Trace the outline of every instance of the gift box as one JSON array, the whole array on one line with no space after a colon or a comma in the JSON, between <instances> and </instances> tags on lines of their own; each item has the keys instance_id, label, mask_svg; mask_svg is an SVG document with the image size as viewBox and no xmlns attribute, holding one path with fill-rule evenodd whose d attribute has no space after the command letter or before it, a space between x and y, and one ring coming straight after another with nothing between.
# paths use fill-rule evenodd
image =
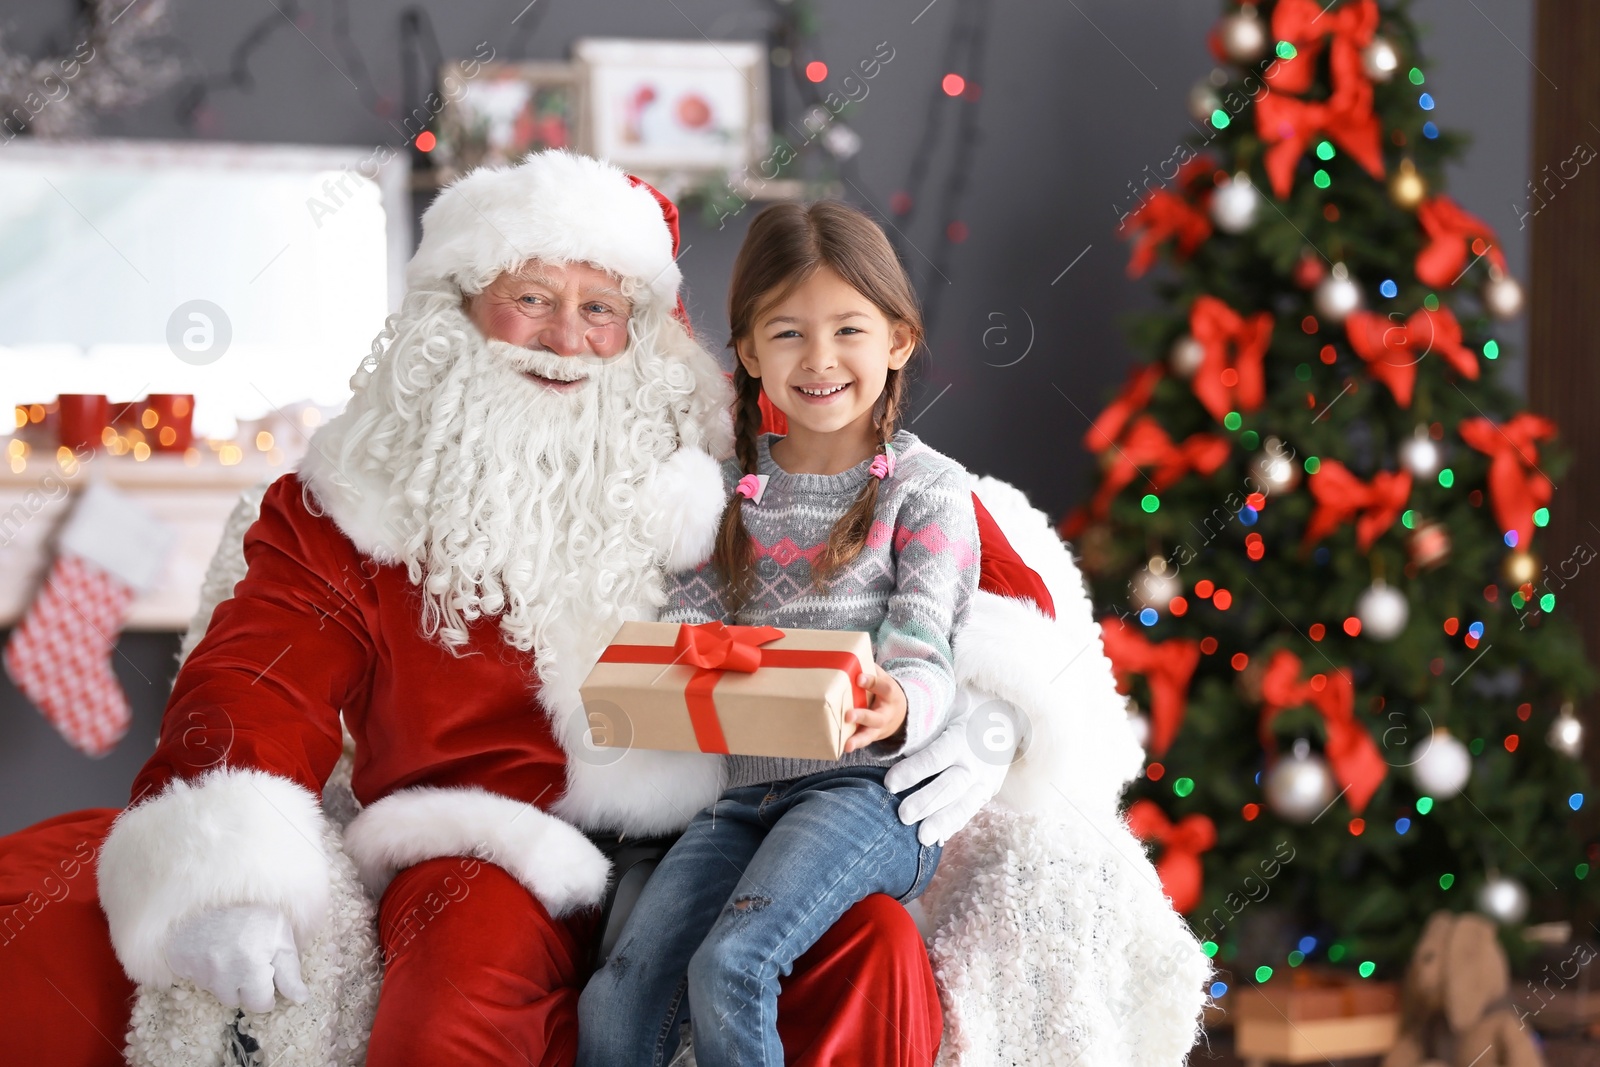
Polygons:
<instances>
[{"instance_id":1,"label":"gift box","mask_svg":"<svg viewBox=\"0 0 1600 1067\"><path fill-rule=\"evenodd\" d=\"M1308 969L1291 970L1288 982L1276 981L1239 988L1232 1008L1235 1025L1235 1054L1247 1062L1308 1063L1340 1058L1382 1055L1395 1045L1399 1035L1400 1007L1399 989L1395 983L1357 979L1346 973Z\"/></svg>"},{"instance_id":2,"label":"gift box","mask_svg":"<svg viewBox=\"0 0 1600 1067\"><path fill-rule=\"evenodd\" d=\"M829 760L838 759L854 726L845 721L845 712L868 701L856 679L873 663L870 636L864 632L729 626L716 622L697 625L633 622L623 624L580 689L594 745Z\"/></svg>"}]
</instances>

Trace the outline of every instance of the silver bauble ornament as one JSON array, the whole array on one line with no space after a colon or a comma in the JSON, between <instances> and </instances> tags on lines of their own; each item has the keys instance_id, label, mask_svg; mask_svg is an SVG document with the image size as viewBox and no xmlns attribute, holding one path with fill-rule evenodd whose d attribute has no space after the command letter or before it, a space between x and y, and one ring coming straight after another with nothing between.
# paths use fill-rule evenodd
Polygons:
<instances>
[{"instance_id":1,"label":"silver bauble ornament","mask_svg":"<svg viewBox=\"0 0 1600 1067\"><path fill-rule=\"evenodd\" d=\"M1216 87L1212 85L1209 79L1203 79L1195 84L1188 93L1187 102L1189 113L1196 122L1209 122L1215 111L1221 108L1222 102Z\"/></svg>"},{"instance_id":2,"label":"silver bauble ornament","mask_svg":"<svg viewBox=\"0 0 1600 1067\"><path fill-rule=\"evenodd\" d=\"M1218 185L1213 193L1210 208L1211 217L1218 228L1226 233L1237 234L1247 231L1254 225L1262 197L1245 172L1239 172L1229 180Z\"/></svg>"},{"instance_id":3,"label":"silver bauble ornament","mask_svg":"<svg viewBox=\"0 0 1600 1067\"><path fill-rule=\"evenodd\" d=\"M1132 579L1132 600L1135 607L1141 609L1147 607L1165 612L1171 600L1181 592L1181 584L1177 578L1175 570L1162 558L1158 556L1150 559L1146 567L1138 572Z\"/></svg>"},{"instance_id":4,"label":"silver bauble ornament","mask_svg":"<svg viewBox=\"0 0 1600 1067\"><path fill-rule=\"evenodd\" d=\"M1423 744L1423 748L1411 768L1414 781L1421 792L1436 799L1444 799L1454 796L1464 788L1471 774L1471 757L1466 747L1445 729L1440 726Z\"/></svg>"},{"instance_id":5,"label":"silver bauble ornament","mask_svg":"<svg viewBox=\"0 0 1600 1067\"><path fill-rule=\"evenodd\" d=\"M1307 823L1318 816L1332 801L1336 792L1331 771L1322 756L1312 753L1306 739L1295 740L1291 754L1280 759L1264 778L1264 791L1268 806L1278 817L1293 823Z\"/></svg>"},{"instance_id":6,"label":"silver bauble ornament","mask_svg":"<svg viewBox=\"0 0 1600 1067\"><path fill-rule=\"evenodd\" d=\"M1253 4L1247 4L1221 21L1217 33L1223 52L1231 62L1243 66L1249 66L1265 55L1268 43L1267 28L1259 16Z\"/></svg>"},{"instance_id":7,"label":"silver bauble ornament","mask_svg":"<svg viewBox=\"0 0 1600 1067\"><path fill-rule=\"evenodd\" d=\"M1204 346L1192 335L1184 334L1174 342L1169 352L1168 363L1175 376L1186 379L1190 378L1200 368L1205 356Z\"/></svg>"},{"instance_id":8,"label":"silver bauble ornament","mask_svg":"<svg viewBox=\"0 0 1600 1067\"><path fill-rule=\"evenodd\" d=\"M1547 741L1554 750L1570 758L1576 759L1581 755L1584 731L1583 723L1575 716L1572 702L1566 702L1562 707L1547 734Z\"/></svg>"},{"instance_id":9,"label":"silver bauble ornament","mask_svg":"<svg viewBox=\"0 0 1600 1067\"><path fill-rule=\"evenodd\" d=\"M1485 283L1482 293L1482 299L1485 309L1496 318L1503 320L1515 318L1522 312L1525 300L1522 288L1515 279L1495 268L1491 268L1489 280Z\"/></svg>"},{"instance_id":10,"label":"silver bauble ornament","mask_svg":"<svg viewBox=\"0 0 1600 1067\"><path fill-rule=\"evenodd\" d=\"M1434 477L1440 466L1440 454L1438 446L1432 439L1425 425L1419 425L1413 436L1399 446L1398 452L1401 465L1418 479L1428 479Z\"/></svg>"},{"instance_id":11,"label":"silver bauble ornament","mask_svg":"<svg viewBox=\"0 0 1600 1067\"><path fill-rule=\"evenodd\" d=\"M1356 613L1361 623L1361 635L1375 641L1388 641L1399 635L1405 628L1409 615L1409 604L1404 594L1378 579L1360 597L1356 606Z\"/></svg>"},{"instance_id":12,"label":"silver bauble ornament","mask_svg":"<svg viewBox=\"0 0 1600 1067\"><path fill-rule=\"evenodd\" d=\"M1359 286L1351 279L1347 266L1343 262L1334 264L1329 274L1318 284L1313 292L1313 305L1319 317L1333 324L1341 323L1349 313L1359 308L1362 303L1362 295Z\"/></svg>"},{"instance_id":13,"label":"silver bauble ornament","mask_svg":"<svg viewBox=\"0 0 1600 1067\"><path fill-rule=\"evenodd\" d=\"M1375 36L1371 42L1363 51L1361 57L1363 69L1368 78L1375 82L1388 82L1398 70L1400 62L1399 54L1392 42L1381 36Z\"/></svg>"},{"instance_id":14,"label":"silver bauble ornament","mask_svg":"<svg viewBox=\"0 0 1600 1067\"><path fill-rule=\"evenodd\" d=\"M1527 890L1519 881L1492 871L1488 878L1480 888L1476 898L1476 906L1479 911L1504 925L1516 925L1526 917L1529 906L1529 895Z\"/></svg>"},{"instance_id":15,"label":"silver bauble ornament","mask_svg":"<svg viewBox=\"0 0 1600 1067\"><path fill-rule=\"evenodd\" d=\"M1270 435L1262 443L1262 448L1251 456L1248 468L1247 488L1261 492L1268 496L1291 491L1297 486L1301 478L1301 466L1294 461L1294 454L1281 440Z\"/></svg>"}]
</instances>

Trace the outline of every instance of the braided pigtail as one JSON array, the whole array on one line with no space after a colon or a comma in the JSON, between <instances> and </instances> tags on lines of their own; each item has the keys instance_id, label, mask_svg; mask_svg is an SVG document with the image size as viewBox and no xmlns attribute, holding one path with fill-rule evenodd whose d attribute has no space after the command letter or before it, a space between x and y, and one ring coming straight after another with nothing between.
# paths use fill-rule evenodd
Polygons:
<instances>
[{"instance_id":1,"label":"braided pigtail","mask_svg":"<svg viewBox=\"0 0 1600 1067\"><path fill-rule=\"evenodd\" d=\"M712 560L727 582L730 611L735 614L748 598L754 570L754 547L743 518L744 496L734 492L725 506ZM733 379L735 389L734 438L735 454L744 475L755 475L758 467L758 443L762 420L760 407L761 383L736 362Z\"/></svg>"}]
</instances>

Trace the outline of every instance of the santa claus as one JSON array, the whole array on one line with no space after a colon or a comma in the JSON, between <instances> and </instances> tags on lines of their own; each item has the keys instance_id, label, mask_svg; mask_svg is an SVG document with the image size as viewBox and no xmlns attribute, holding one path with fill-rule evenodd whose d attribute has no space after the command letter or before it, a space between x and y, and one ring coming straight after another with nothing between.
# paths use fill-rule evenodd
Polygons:
<instances>
[{"instance_id":1,"label":"santa claus","mask_svg":"<svg viewBox=\"0 0 1600 1067\"><path fill-rule=\"evenodd\" d=\"M509 169L479 170L444 191L426 213L404 303L356 374L348 410L313 437L305 463L267 489L243 541L243 572L178 674L156 750L137 778L128 809L65 815L0 842L0 1062L15 1063L221 1062L226 1041L245 1058L270 1020L313 1008L267 1062L569 1064L575 1051L575 999L591 967L614 853L637 839L676 832L721 789L719 756L593 748L577 686L621 621L653 617L665 573L706 556L724 498L714 455L727 451L727 386L713 358L692 339L681 316L675 208L646 185L601 161L550 151ZM1071 558L1015 489L977 482L985 588L955 648L967 712L934 744L899 767L901 789L930 778L903 806L930 837L948 838L1008 784L970 828L953 839L928 901L929 943L898 903L876 896L855 907L786 978L778 1023L790 1063L922 1064L948 1062L1042 1062L1104 1050L1105 1062L1180 1064L1192 1038L1206 965L1115 809L1140 762ZM179 1028L149 998L205 1005L210 1029ZM371 941L374 910L382 977L350 954ZM330 801L344 750L350 750L344 806ZM1026 750L1006 778L1019 732Z\"/></svg>"}]
</instances>

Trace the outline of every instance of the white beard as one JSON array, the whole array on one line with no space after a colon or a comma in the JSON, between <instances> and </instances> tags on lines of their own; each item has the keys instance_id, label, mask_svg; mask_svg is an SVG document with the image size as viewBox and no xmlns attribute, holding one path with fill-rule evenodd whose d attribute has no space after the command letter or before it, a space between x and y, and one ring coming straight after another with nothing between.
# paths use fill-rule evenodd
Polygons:
<instances>
[{"instance_id":1,"label":"white beard","mask_svg":"<svg viewBox=\"0 0 1600 1067\"><path fill-rule=\"evenodd\" d=\"M715 362L661 311L636 310L626 352L606 360L567 358L484 339L461 309L459 293L422 291L409 294L401 315L392 320L354 383L357 395L320 441L314 483L333 483L383 531L381 548L367 548L386 562L403 563L423 594L422 627L454 651L465 646L473 620L496 616L506 643L533 654L543 689L571 694L590 661L624 619L651 617L662 601L661 516L642 506L640 489L677 447L708 447L728 390ZM522 369L556 379L588 378L578 389L560 393L527 380ZM356 499L377 484L380 502Z\"/></svg>"}]
</instances>

